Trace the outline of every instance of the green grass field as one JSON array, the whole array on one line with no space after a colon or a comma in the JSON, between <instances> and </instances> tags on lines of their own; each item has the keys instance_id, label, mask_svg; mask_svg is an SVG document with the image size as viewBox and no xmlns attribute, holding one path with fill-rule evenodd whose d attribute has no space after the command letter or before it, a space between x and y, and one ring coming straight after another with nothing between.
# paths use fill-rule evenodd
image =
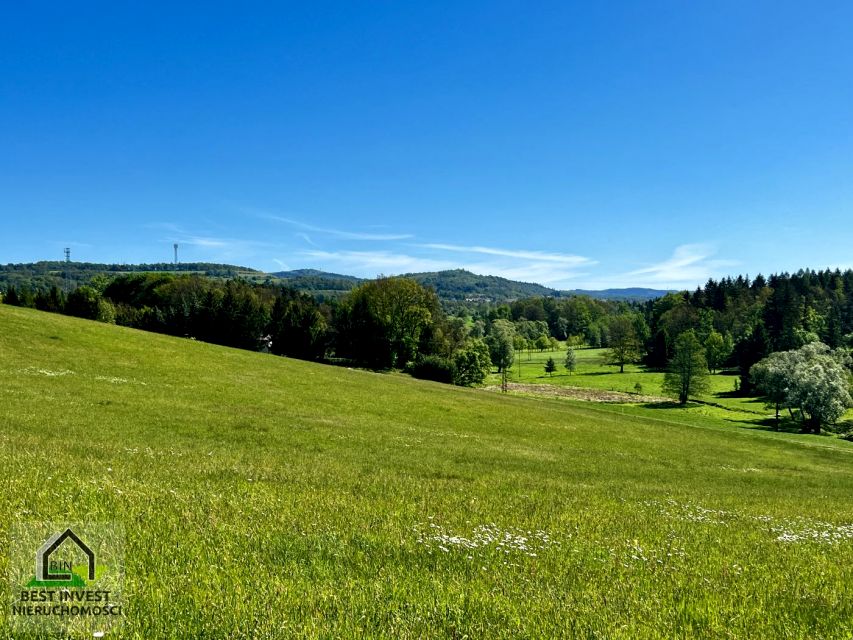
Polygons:
<instances>
[{"instance_id":1,"label":"green grass field","mask_svg":"<svg viewBox=\"0 0 853 640\"><path fill-rule=\"evenodd\" d=\"M550 384L628 393L635 393L635 385L640 384L644 395L661 396L664 372L651 370L636 364L626 364L624 373L619 371L619 367L604 364L602 359L607 349L576 349L577 369L572 375L564 367L566 349L540 352L536 351L516 353L516 359L509 372L509 379L514 382L541 384ZM745 421L761 421L773 415L773 410L765 406L765 402L758 398L736 396L733 392L735 381L739 379L734 371L723 371L710 376L711 387L709 393L699 397L705 402L721 406L731 411ZM544 372L544 364L552 356L559 369L551 375ZM490 384L499 384L499 377L495 372L490 379ZM849 411L845 418L853 421L853 411ZM723 412L716 412L722 417L734 417Z\"/></svg>"},{"instance_id":2,"label":"green grass field","mask_svg":"<svg viewBox=\"0 0 853 640\"><path fill-rule=\"evenodd\" d=\"M853 445L836 438L780 434L739 425L709 413L518 397L285 359L0 305L0 469L0 544L7 549L12 524L68 519L119 522L126 530L124 591L127 619L116 635L130 638L444 637L721 638L851 638L853 627ZM8 637L9 611L4 607L0 625Z\"/></svg>"}]
</instances>

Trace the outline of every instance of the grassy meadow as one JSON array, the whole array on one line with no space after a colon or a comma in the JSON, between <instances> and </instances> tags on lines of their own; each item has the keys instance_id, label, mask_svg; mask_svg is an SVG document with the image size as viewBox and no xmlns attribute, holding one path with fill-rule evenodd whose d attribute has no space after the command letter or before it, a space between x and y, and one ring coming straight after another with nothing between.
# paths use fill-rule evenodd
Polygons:
<instances>
[{"instance_id":1,"label":"grassy meadow","mask_svg":"<svg viewBox=\"0 0 853 640\"><path fill-rule=\"evenodd\" d=\"M509 381L525 384L548 384L604 391L615 391L625 393L636 393L636 385L640 384L642 394L646 396L662 396L663 371L649 370L638 364L626 364L624 372L620 372L618 366L604 364L603 359L608 350L596 348L576 348L576 371L570 374L564 367L566 352L564 347L557 350L518 352L508 375ZM774 412L772 408L768 408L762 399L751 397L743 397L733 393L735 383L739 378L735 371L720 371L710 376L710 391L699 398L703 401L728 411L710 411L721 417L741 420L747 422L765 422ZM544 372L544 365L551 356L557 365L557 371L550 375ZM500 377L494 372L488 382L493 385L500 384ZM848 411L845 420L853 420L853 411Z\"/></svg>"},{"instance_id":2,"label":"grassy meadow","mask_svg":"<svg viewBox=\"0 0 853 640\"><path fill-rule=\"evenodd\" d=\"M565 368L566 350L564 346L558 350L516 352L516 359L510 371L511 379L515 381L556 384L567 384L581 387L634 393L636 383L641 385L643 395L660 395L664 374L658 371L647 371L643 366L636 364L625 364L625 371L620 373L618 366L604 364L603 359L609 349L595 348L576 348L576 371L570 374ZM727 393L733 391L737 376L719 373L711 376L712 383L711 394ZM553 358L558 368L552 375L545 373L544 366L549 357Z\"/></svg>"},{"instance_id":3,"label":"grassy meadow","mask_svg":"<svg viewBox=\"0 0 853 640\"><path fill-rule=\"evenodd\" d=\"M743 427L715 414L506 395L247 352L20 308L0 305L0 474L0 546L7 549L11 526L22 521L79 520L116 522L125 528L125 622L114 635L127 638L485 638L850 638L853 627L853 444L831 437L801 436ZM582 362L572 382L601 380ZM0 614L0 636L10 637L8 608ZM631 367L623 384L631 391L639 373ZM5 574L9 558L0 555L0 574Z\"/></svg>"}]
</instances>

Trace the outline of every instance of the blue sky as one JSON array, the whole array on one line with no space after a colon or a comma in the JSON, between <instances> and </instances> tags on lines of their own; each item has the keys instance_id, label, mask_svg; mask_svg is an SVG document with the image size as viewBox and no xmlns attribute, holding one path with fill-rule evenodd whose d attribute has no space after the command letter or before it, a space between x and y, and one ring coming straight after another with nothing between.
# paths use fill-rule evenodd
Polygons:
<instances>
[{"instance_id":1,"label":"blue sky","mask_svg":"<svg viewBox=\"0 0 853 640\"><path fill-rule=\"evenodd\" d=\"M711 276L853 265L853 2L741 2L398 2L218 3L14 3L4 7L0 33L0 263L60 258L66 245L76 260L115 262L169 261L176 241L183 261L226 261L269 271L310 267L365 276L458 267L566 288L624 286L693 287Z\"/></svg>"}]
</instances>

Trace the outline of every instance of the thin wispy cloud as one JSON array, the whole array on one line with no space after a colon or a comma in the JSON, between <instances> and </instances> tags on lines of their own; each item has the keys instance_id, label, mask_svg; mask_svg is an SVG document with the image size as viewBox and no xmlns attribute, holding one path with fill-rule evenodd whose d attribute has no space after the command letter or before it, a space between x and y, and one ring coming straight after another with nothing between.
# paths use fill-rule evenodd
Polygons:
<instances>
[{"instance_id":1,"label":"thin wispy cloud","mask_svg":"<svg viewBox=\"0 0 853 640\"><path fill-rule=\"evenodd\" d=\"M586 275L588 273L562 267L555 267L553 263L537 262L518 264L495 262L466 263L462 268L480 275L497 275L508 279L545 285L557 289L562 289L574 286L578 279Z\"/></svg>"},{"instance_id":2,"label":"thin wispy cloud","mask_svg":"<svg viewBox=\"0 0 853 640\"><path fill-rule=\"evenodd\" d=\"M473 254L480 254L520 259L538 262L551 262L575 266L593 265L597 262L586 257L570 254L537 251L508 249L478 246L467 246L439 243L429 243L418 246L430 249L444 251Z\"/></svg>"},{"instance_id":3,"label":"thin wispy cloud","mask_svg":"<svg viewBox=\"0 0 853 640\"><path fill-rule=\"evenodd\" d=\"M189 236L181 238L180 243L188 245L209 248L225 248L234 243L234 241L223 239L198 236Z\"/></svg>"},{"instance_id":4,"label":"thin wispy cloud","mask_svg":"<svg viewBox=\"0 0 853 640\"><path fill-rule=\"evenodd\" d=\"M273 258L272 261L276 264L277 264L281 271L289 271L290 269L289 265L283 261L277 258Z\"/></svg>"},{"instance_id":5,"label":"thin wispy cloud","mask_svg":"<svg viewBox=\"0 0 853 640\"><path fill-rule=\"evenodd\" d=\"M327 235L343 239L353 240L374 241L396 241L414 238L412 234L390 233L381 233L363 232L320 227L282 216L265 213L260 215L261 217L274 221L290 225L303 230Z\"/></svg>"},{"instance_id":6,"label":"thin wispy cloud","mask_svg":"<svg viewBox=\"0 0 853 640\"><path fill-rule=\"evenodd\" d=\"M717 249L711 245L703 244L684 244L675 248L670 257L651 265L623 273L597 278L595 287L649 287L669 289L691 288L703 283L710 278L720 278L726 268L738 266L738 261L716 258Z\"/></svg>"},{"instance_id":7,"label":"thin wispy cloud","mask_svg":"<svg viewBox=\"0 0 853 640\"><path fill-rule=\"evenodd\" d=\"M192 248L197 250L193 253L193 258L208 261L231 261L238 260L246 262L250 262L260 254L272 250L280 250L282 245L266 241L250 239L217 236L189 231L179 225L172 223L153 223L144 226L148 228L162 230L167 232L161 240L166 244L176 243L182 248Z\"/></svg>"},{"instance_id":8,"label":"thin wispy cloud","mask_svg":"<svg viewBox=\"0 0 853 640\"><path fill-rule=\"evenodd\" d=\"M308 244L315 247L319 247L310 237L307 233L301 232L297 232L295 235L303 240Z\"/></svg>"},{"instance_id":9,"label":"thin wispy cloud","mask_svg":"<svg viewBox=\"0 0 853 640\"><path fill-rule=\"evenodd\" d=\"M380 274L389 275L417 272L456 269L463 269L479 275L493 275L515 280L545 284L556 288L582 274L563 264L545 261L534 262L515 259L487 261L465 260L414 255L388 251L312 251L299 254L306 261L319 268L326 268L350 273L363 277L373 277Z\"/></svg>"},{"instance_id":10,"label":"thin wispy cloud","mask_svg":"<svg viewBox=\"0 0 853 640\"><path fill-rule=\"evenodd\" d=\"M656 264L629 272L626 276L630 278L639 278L646 281L658 283L688 284L699 283L710 277L716 276L721 268L736 266L737 262L733 261L713 258L716 253L716 249L710 245L700 244L686 244L677 247L670 258Z\"/></svg>"},{"instance_id":11,"label":"thin wispy cloud","mask_svg":"<svg viewBox=\"0 0 853 640\"><path fill-rule=\"evenodd\" d=\"M386 251L352 251L348 250L336 251L311 250L302 252L299 255L317 265L327 266L331 265L338 270L343 270L362 277L373 277L380 274L393 275L412 272L442 270L455 268L453 263L429 258L414 256Z\"/></svg>"},{"instance_id":12,"label":"thin wispy cloud","mask_svg":"<svg viewBox=\"0 0 853 640\"><path fill-rule=\"evenodd\" d=\"M493 275L520 281L537 283L556 289L629 287L636 286L663 289L693 288L711 278L720 278L739 263L718 257L716 247L706 244L684 244L676 247L671 255L657 262L628 269L600 263L591 257L569 253L532 249L438 242L425 243L401 242L412 237L408 234L348 231L315 226L295 219L264 213L264 217L292 227L291 240L274 242L224 237L201 230L190 231L172 223L160 223L149 226L166 231L164 241L175 242L193 249L194 258L254 265L262 263L278 265L278 270L309 267L370 278L381 274L388 275L456 269L463 269L479 275ZM363 250L359 240L386 240L392 243L380 250ZM323 246L325 237L333 247Z\"/></svg>"}]
</instances>

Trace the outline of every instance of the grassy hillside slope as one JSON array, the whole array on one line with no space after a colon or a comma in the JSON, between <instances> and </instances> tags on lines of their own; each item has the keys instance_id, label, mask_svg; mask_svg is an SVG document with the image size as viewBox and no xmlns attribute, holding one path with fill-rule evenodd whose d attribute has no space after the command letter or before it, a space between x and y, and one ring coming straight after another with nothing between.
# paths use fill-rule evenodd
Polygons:
<instances>
[{"instance_id":1,"label":"grassy hillside slope","mask_svg":"<svg viewBox=\"0 0 853 640\"><path fill-rule=\"evenodd\" d=\"M709 417L695 424L667 420L667 413L515 397L285 359L0 305L0 470L0 546L7 548L10 524L24 520L118 521L126 527L126 621L121 637L273 638L284 637L727 637L848 638L853 632L853 447L836 439L815 445L731 428ZM0 634L8 634L6 608L0 615Z\"/></svg>"}]
</instances>

